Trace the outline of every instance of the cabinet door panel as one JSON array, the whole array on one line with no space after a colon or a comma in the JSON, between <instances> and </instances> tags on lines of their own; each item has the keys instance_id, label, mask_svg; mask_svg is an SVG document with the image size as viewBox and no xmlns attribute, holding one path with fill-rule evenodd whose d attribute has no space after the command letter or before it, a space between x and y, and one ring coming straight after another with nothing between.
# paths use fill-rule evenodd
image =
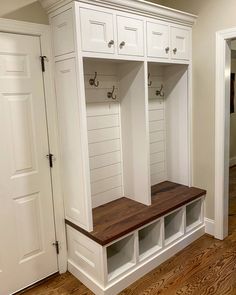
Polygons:
<instances>
[{"instance_id":1,"label":"cabinet door panel","mask_svg":"<svg viewBox=\"0 0 236 295\"><path fill-rule=\"evenodd\" d=\"M107 13L89 9L81 8L80 13L81 21L82 43L82 50L85 51L105 53L114 53L114 38L113 17L112 13Z\"/></svg>"},{"instance_id":2,"label":"cabinet door panel","mask_svg":"<svg viewBox=\"0 0 236 295\"><path fill-rule=\"evenodd\" d=\"M144 36L143 21L127 17L119 16L117 17L118 37L118 50L119 54L126 55L143 56L144 54Z\"/></svg>"},{"instance_id":3,"label":"cabinet door panel","mask_svg":"<svg viewBox=\"0 0 236 295\"><path fill-rule=\"evenodd\" d=\"M147 48L148 56L151 57L156 57L168 59L170 55L169 40L169 26L167 25L155 23L147 22Z\"/></svg>"},{"instance_id":4,"label":"cabinet door panel","mask_svg":"<svg viewBox=\"0 0 236 295\"><path fill-rule=\"evenodd\" d=\"M187 60L189 59L190 43L190 31L181 28L171 27L171 55L172 59L176 59Z\"/></svg>"}]
</instances>

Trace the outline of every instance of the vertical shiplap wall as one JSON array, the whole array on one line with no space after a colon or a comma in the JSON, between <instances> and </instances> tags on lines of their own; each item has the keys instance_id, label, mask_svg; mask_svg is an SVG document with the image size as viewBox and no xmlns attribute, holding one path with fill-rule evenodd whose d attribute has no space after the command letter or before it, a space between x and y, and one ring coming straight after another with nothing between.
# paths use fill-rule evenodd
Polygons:
<instances>
[{"instance_id":1,"label":"vertical shiplap wall","mask_svg":"<svg viewBox=\"0 0 236 295\"><path fill-rule=\"evenodd\" d=\"M85 86L87 113L88 138L89 144L90 177L91 181L92 206L96 207L114 200L123 197L122 155L121 148L120 110L119 95L119 83L116 70L117 66L113 63L101 61L90 61L84 61ZM95 71L98 73L97 79L99 82L98 88L89 84L89 79L93 78ZM117 100L112 100L107 97L107 92L112 91L113 84L115 87L114 95L117 95Z\"/></svg>"},{"instance_id":2,"label":"vertical shiplap wall","mask_svg":"<svg viewBox=\"0 0 236 295\"><path fill-rule=\"evenodd\" d=\"M150 77L149 81L152 81L152 85L149 88L149 121L150 143L150 161L151 183L152 186L161 182L167 180L166 157L166 140L165 107L165 97L161 97L156 95L156 90L160 90L162 83L164 86L163 75L163 69L161 66L153 65L149 65L149 69Z\"/></svg>"}]
</instances>

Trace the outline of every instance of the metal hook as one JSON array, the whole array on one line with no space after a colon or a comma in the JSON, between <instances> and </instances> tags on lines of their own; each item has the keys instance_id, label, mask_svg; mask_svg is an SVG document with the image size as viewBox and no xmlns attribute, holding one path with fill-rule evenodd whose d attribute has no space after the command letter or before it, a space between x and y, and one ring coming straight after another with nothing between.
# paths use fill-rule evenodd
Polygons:
<instances>
[{"instance_id":1,"label":"metal hook","mask_svg":"<svg viewBox=\"0 0 236 295\"><path fill-rule=\"evenodd\" d=\"M164 93L163 89L164 87L162 83L161 86L160 90L158 90L156 91L156 95L159 96L164 97Z\"/></svg>"},{"instance_id":2,"label":"metal hook","mask_svg":"<svg viewBox=\"0 0 236 295\"><path fill-rule=\"evenodd\" d=\"M89 84L92 86L98 87L99 85L99 81L96 81L97 77L97 72L95 72L95 75L93 79L92 78L89 80Z\"/></svg>"},{"instance_id":3,"label":"metal hook","mask_svg":"<svg viewBox=\"0 0 236 295\"><path fill-rule=\"evenodd\" d=\"M114 100L116 100L117 96L115 95L114 97L113 94L114 96L115 86L113 86L112 91L113 92L108 92L107 95L108 98L110 99L110 98Z\"/></svg>"},{"instance_id":4,"label":"metal hook","mask_svg":"<svg viewBox=\"0 0 236 295\"><path fill-rule=\"evenodd\" d=\"M149 81L150 77L150 73L148 73L148 86L150 87L152 85L152 81Z\"/></svg>"}]
</instances>

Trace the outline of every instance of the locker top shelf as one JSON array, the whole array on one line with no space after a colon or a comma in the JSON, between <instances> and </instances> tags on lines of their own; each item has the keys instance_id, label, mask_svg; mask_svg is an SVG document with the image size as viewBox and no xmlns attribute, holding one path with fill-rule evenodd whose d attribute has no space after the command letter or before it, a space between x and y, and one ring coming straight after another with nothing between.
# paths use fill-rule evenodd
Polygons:
<instances>
[{"instance_id":1,"label":"locker top shelf","mask_svg":"<svg viewBox=\"0 0 236 295\"><path fill-rule=\"evenodd\" d=\"M93 215L94 229L92 232L88 232L67 220L65 223L74 228L87 236L96 242L103 246L108 244L159 218L206 194L206 190L199 189L194 187L190 187L167 181L166 181L152 187L152 206L147 206L132 200L124 197L93 209Z\"/></svg>"}]
</instances>

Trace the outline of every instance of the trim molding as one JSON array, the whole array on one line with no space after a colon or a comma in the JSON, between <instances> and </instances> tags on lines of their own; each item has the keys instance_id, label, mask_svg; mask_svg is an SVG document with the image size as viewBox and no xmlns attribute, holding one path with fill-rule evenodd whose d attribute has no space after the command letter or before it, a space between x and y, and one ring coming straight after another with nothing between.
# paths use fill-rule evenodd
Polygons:
<instances>
[{"instance_id":1,"label":"trim molding","mask_svg":"<svg viewBox=\"0 0 236 295\"><path fill-rule=\"evenodd\" d=\"M184 24L188 26L192 26L196 20L197 16L195 15L180 11L160 5L146 1L142 0L39 0L44 9L49 13L71 2L77 2L95 5L113 9L127 11L135 13L140 15L152 17L160 19L179 23Z\"/></svg>"},{"instance_id":2,"label":"trim molding","mask_svg":"<svg viewBox=\"0 0 236 295\"><path fill-rule=\"evenodd\" d=\"M215 234L215 221L211 219L205 218L205 230L206 234L208 234L212 236L216 235Z\"/></svg>"},{"instance_id":3,"label":"trim molding","mask_svg":"<svg viewBox=\"0 0 236 295\"><path fill-rule=\"evenodd\" d=\"M64 219L64 207L60 181L60 171L59 152L57 123L56 106L56 100L54 86L53 64L50 28L48 25L44 25L26 22L4 19L0 19L0 31L4 33L13 33L17 34L38 36L40 39L42 54L48 57L48 62L45 64L46 70L43 76L47 118L50 150L55 154L57 160L54 165L54 169L51 169L53 192L54 217L55 223L55 230L58 241L60 241L60 253L58 256L58 268L60 273L67 272L67 252L66 237Z\"/></svg>"},{"instance_id":4,"label":"trim molding","mask_svg":"<svg viewBox=\"0 0 236 295\"><path fill-rule=\"evenodd\" d=\"M229 91L230 79L230 64L231 62L230 49L227 41L236 37L236 27L216 32L216 49L215 64L216 62L215 77L215 237L222 240L228 235L228 203L229 199L228 195L229 173L229 140L230 128L229 99L230 95Z\"/></svg>"}]
</instances>

